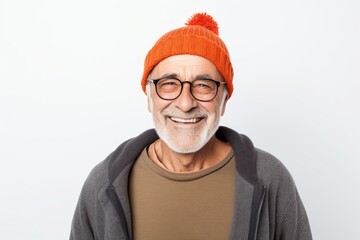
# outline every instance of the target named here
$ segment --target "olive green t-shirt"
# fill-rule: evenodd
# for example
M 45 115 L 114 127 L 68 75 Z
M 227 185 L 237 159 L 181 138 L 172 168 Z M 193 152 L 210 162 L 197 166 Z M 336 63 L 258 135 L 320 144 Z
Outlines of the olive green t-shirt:
M 219 240 L 224 239 L 228 239 L 231 227 L 234 204 L 235 176 L 235 162 L 234 155 L 232 151 L 227 155 L 225 159 L 218 164 L 210 168 L 192 173 L 176 173 L 170 172 L 160 167 L 149 158 L 145 148 L 134 165 L 130 178 L 130 195 L 132 218 L 133 238 L 136 240 L 155 240 L 168 239 L 175 240 L 204 239 L 209 240 L 214 239 Z

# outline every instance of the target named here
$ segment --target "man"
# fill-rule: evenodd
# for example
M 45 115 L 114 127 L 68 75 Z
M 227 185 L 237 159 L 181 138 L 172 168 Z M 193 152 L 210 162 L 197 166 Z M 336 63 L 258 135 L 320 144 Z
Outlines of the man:
M 204 14 L 194 14 L 185 27 L 170 31 L 161 37 L 149 52 L 145 60 L 143 77 L 141 83 L 148 98 L 148 108 L 152 115 L 156 130 L 149 130 L 134 138 L 123 143 L 92 171 L 85 183 L 74 215 L 70 239 L 208 239 L 311 239 L 311 233 L 306 213 L 291 176 L 282 164 L 271 155 L 254 147 L 250 139 L 226 127 L 219 127 L 220 117 L 224 114 L 226 105 L 233 92 L 233 70 L 228 51 L 223 41 L 219 38 L 217 24 L 210 15 Z

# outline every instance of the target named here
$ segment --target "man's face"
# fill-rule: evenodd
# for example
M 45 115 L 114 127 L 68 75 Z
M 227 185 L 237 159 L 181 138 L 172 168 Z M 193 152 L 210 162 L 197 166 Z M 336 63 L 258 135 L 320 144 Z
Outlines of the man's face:
M 148 91 L 148 110 L 152 113 L 156 131 L 161 139 L 167 144 L 169 148 L 176 152 L 183 153 L 190 153 L 195 152 L 202 148 L 210 139 L 215 133 L 219 126 L 219 121 L 225 110 L 226 100 L 225 85 L 220 86 L 217 95 L 212 101 L 206 102 L 202 102 L 198 101 L 192 97 L 189 84 L 184 84 L 182 93 L 177 99 L 169 101 L 161 99 L 156 93 L 155 87 L 154 83 L 150 83 L 150 95 Z M 217 81 L 223 81 L 221 75 L 215 66 L 208 60 L 199 56 L 189 55 L 176 55 L 165 59 L 155 66 L 149 77 L 151 79 L 157 79 L 167 75 L 174 75 L 182 81 L 189 81 L 191 82 L 199 77 L 205 75 Z

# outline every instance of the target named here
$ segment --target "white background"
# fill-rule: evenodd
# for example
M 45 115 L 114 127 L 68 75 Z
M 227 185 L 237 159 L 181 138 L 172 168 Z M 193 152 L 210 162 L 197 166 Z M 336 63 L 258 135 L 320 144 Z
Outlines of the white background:
M 140 87 L 143 60 L 150 47 L 163 33 L 181 26 L 193 13 L 206 11 L 218 21 L 221 36 L 228 46 L 235 71 L 235 90 L 221 123 L 249 136 L 257 147 L 265 149 L 279 158 L 292 173 L 307 210 L 315 239 L 356 239 L 360 234 L 359 151 L 360 23 L 360 3 L 356 0 L 319 0 L 197 1 L 184 0 L 180 1 L 61 0 L 0 0 L 0 164 L 0 217 L 1 239 L 68 239 L 74 209 L 83 183 L 91 169 L 123 141 L 153 126 L 146 106 L 146 98 Z

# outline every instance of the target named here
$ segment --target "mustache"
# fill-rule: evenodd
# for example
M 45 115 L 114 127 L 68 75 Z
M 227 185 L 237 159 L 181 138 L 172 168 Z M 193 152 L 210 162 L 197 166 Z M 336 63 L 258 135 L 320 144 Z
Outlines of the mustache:
M 172 109 L 165 108 L 162 112 L 163 115 L 167 117 L 172 117 L 185 118 L 183 119 L 190 118 L 207 118 L 209 114 L 208 113 L 207 111 L 203 110 L 195 109 L 191 109 L 191 110 L 187 112 L 183 112 L 174 108 L 170 108 Z

